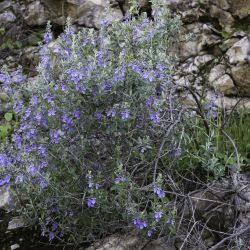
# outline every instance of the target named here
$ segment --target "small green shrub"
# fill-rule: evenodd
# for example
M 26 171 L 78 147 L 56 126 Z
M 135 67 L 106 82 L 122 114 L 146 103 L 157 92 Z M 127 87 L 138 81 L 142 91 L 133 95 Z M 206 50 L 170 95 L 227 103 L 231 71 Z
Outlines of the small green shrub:
M 159 150 L 163 138 L 171 138 L 171 127 L 177 126 L 179 119 L 179 109 L 172 96 L 173 88 L 171 77 L 173 70 L 172 58 L 167 54 L 176 39 L 181 21 L 177 18 L 171 18 L 163 3 L 156 3 L 154 5 L 154 21 L 143 14 L 139 16 L 128 13 L 123 22 L 117 21 L 110 23 L 109 19 L 104 19 L 98 32 L 90 29 L 74 34 L 69 23 L 54 48 L 46 45 L 52 38 L 49 25 L 44 37 L 45 45 L 41 50 L 41 62 L 39 66 L 39 79 L 31 94 L 28 105 L 18 99 L 13 108 L 20 118 L 20 126 L 15 132 L 12 138 L 14 145 L 2 151 L 0 159 L 7 172 L 3 177 L 1 183 L 6 184 L 10 179 L 20 213 L 31 223 L 41 225 L 43 235 L 48 236 L 50 241 L 56 238 L 75 245 L 88 241 L 93 241 L 124 226 L 133 226 L 144 231 L 150 235 L 162 231 L 173 230 L 175 211 L 172 207 L 169 211 L 166 206 L 169 200 L 164 190 L 164 174 L 157 168 L 160 155 L 169 151 L 169 146 Z M 2 79 L 9 78 L 2 74 Z

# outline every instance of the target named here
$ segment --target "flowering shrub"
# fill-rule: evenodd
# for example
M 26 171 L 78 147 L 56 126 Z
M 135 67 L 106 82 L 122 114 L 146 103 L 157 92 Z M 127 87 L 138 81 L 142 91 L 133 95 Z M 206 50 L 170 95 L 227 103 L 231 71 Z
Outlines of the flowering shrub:
M 164 168 L 158 169 L 159 156 L 170 153 L 180 155 L 180 147 L 173 148 L 175 138 L 169 133 L 179 116 L 179 111 L 172 97 L 173 86 L 171 79 L 173 68 L 168 52 L 177 34 L 180 23 L 178 18 L 172 19 L 163 4 L 155 2 L 153 6 L 153 20 L 144 15 L 134 17 L 132 13 L 128 13 L 123 22 L 118 21 L 111 23 L 108 19 L 104 19 L 98 32 L 91 29 L 83 30 L 76 34 L 72 30 L 69 21 L 64 33 L 57 40 L 55 45 L 51 47 L 52 36 L 49 25 L 44 38 L 44 44 L 42 48 L 38 82 L 33 88 L 28 103 L 18 99 L 14 105 L 14 112 L 19 118 L 20 126 L 15 131 L 12 137 L 12 144 L 7 145 L 1 152 L 0 161 L 2 175 L 0 185 L 10 184 L 15 194 L 16 206 L 20 205 L 21 212 L 34 224 L 39 223 L 45 236 L 51 241 L 55 238 L 76 244 L 95 239 L 120 228 L 122 224 L 142 229 L 150 236 L 155 232 L 166 230 L 174 224 L 175 211 L 167 209 L 168 198 L 164 191 Z M 163 138 L 169 142 L 169 146 L 163 147 Z

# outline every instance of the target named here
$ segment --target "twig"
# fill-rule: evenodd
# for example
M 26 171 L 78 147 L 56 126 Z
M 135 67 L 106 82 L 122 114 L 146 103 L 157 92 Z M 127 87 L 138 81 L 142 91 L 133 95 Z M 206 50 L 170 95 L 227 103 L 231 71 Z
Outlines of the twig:
M 209 136 L 210 132 L 209 126 L 205 117 L 203 111 L 202 107 L 196 95 L 192 89 L 188 86 L 185 86 L 186 89 L 190 92 L 196 103 L 198 108 L 198 112 L 197 110 L 198 113 L 201 117 L 205 127 L 206 131 Z
M 171 125 L 169 127 L 165 135 L 164 136 L 158 152 L 157 155 L 156 160 L 154 166 L 153 181 L 155 184 L 156 180 L 156 176 L 159 159 L 161 158 L 161 153 L 168 137 L 172 130 L 179 122 L 181 118 L 181 116 L 185 109 L 184 109 L 182 110 L 181 110 L 176 121 Z
M 215 250 L 219 248 L 225 241 L 230 240 L 230 239 L 238 236 L 248 231 L 249 229 L 250 231 L 250 225 L 248 225 L 248 226 L 242 229 L 236 233 L 229 236 L 225 238 L 212 247 L 207 250 Z
M 180 250 L 182 250 L 185 245 L 186 242 L 193 230 L 195 226 L 198 222 L 197 220 L 193 225 L 186 237 L 183 242 L 180 248 Z

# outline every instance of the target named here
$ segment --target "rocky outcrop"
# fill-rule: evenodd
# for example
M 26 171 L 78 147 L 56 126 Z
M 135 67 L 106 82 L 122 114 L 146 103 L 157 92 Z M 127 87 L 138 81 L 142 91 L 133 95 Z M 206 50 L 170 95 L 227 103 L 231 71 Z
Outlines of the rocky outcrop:
M 250 102 L 250 94 L 249 79 L 250 45 L 249 37 L 250 33 L 249 13 L 250 7 L 250 2 L 245 0 L 169 0 L 165 2 L 172 12 L 180 16 L 183 22 L 183 26 L 181 32 L 184 36 L 188 35 L 189 39 L 182 39 L 176 47 L 175 52 L 177 56 L 177 71 L 174 77 L 177 88 L 185 103 L 190 104 L 183 87 L 187 85 L 198 91 L 206 92 L 208 97 L 212 91 L 219 91 L 223 99 L 229 98 L 232 104 L 238 98 L 245 97 L 244 102 Z M 36 75 L 35 67 L 38 63 L 39 52 L 36 43 L 42 39 L 41 35 L 44 31 L 47 21 L 52 20 L 56 37 L 61 32 L 67 16 L 70 16 L 76 30 L 82 27 L 91 27 L 98 28 L 104 16 L 104 10 L 107 5 L 106 0 L 35 0 L 23 1 L 5 0 L 0 2 L 0 23 L 4 30 L 4 36 L 0 37 L 0 65 L 5 65 L 14 72 L 18 65 L 22 65 L 32 77 Z M 108 17 L 111 21 L 115 19 L 121 20 L 125 12 L 129 7 L 129 0 L 112 0 L 110 4 L 111 10 Z M 148 0 L 140 0 L 139 4 L 142 10 L 150 12 L 150 5 Z
M 66 17 L 70 16 L 74 24 L 83 25 L 89 27 L 94 27 L 98 28 L 100 24 L 100 20 L 104 17 L 104 9 L 107 5 L 106 1 L 102 0 L 87 0 L 89 1 L 81 0 L 60 0 L 56 1 L 50 0 L 40 0 L 35 1 L 31 1 L 26 7 L 27 10 L 24 16 L 24 19 L 28 25 L 39 25 L 46 24 L 48 20 L 53 20 L 56 24 L 61 25 L 65 24 Z M 110 19 L 118 18 L 121 19 L 122 17 L 122 13 L 117 3 L 112 5 L 112 12 L 109 16 Z

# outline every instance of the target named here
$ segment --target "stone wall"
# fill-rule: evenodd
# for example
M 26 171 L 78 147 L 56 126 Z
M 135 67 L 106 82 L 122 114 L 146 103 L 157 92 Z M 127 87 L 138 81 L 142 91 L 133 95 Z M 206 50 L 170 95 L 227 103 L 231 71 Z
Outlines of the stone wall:
M 183 22 L 182 34 L 191 35 L 190 39 L 186 41 L 180 41 L 176 52 L 178 59 L 177 72 L 173 79 L 178 87 L 179 95 L 186 104 L 193 104 L 193 100 L 189 93 L 184 90 L 184 86 L 190 86 L 209 99 L 217 90 L 222 96 L 216 100 L 219 105 L 223 99 L 223 106 L 232 107 L 241 98 L 240 104 L 250 108 L 250 0 L 165 0 L 174 15 L 180 15 Z M 30 78 L 36 75 L 36 69 L 39 51 L 37 44 L 41 39 L 48 20 L 52 21 L 55 38 L 61 33 L 67 16 L 71 17 L 76 30 L 86 27 L 98 28 L 101 20 L 104 16 L 103 12 L 108 3 L 104 0 L 5 0 L 0 0 L 0 68 L 3 66 L 14 72 L 21 65 Z M 121 20 L 128 7 L 128 0 L 111 0 L 110 4 L 112 11 L 109 18 Z M 150 6 L 147 0 L 138 0 L 142 10 L 150 11 Z M 0 96 L 1 103 L 9 99 Z

